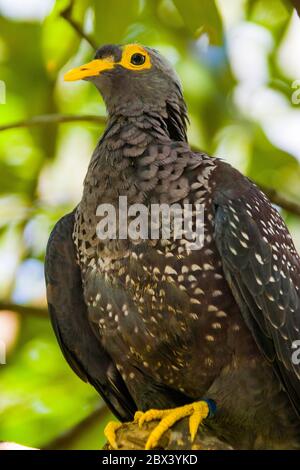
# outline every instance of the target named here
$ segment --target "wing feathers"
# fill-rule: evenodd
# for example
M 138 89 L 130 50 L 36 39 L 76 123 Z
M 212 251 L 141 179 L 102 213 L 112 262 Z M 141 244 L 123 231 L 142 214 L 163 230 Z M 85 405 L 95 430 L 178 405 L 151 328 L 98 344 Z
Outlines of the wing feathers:
M 229 184 L 227 179 L 224 191 L 216 195 L 215 238 L 221 257 L 225 275 L 245 320 L 260 348 L 267 358 L 271 360 L 296 409 L 300 414 L 300 365 L 292 363 L 292 342 L 299 337 L 300 321 L 300 298 L 299 294 L 300 274 L 300 260 L 289 235 L 288 231 L 279 215 L 257 188 L 244 178 L 245 185 L 241 183 L 237 186 L 244 189 L 235 194 L 233 190 L 228 190 Z
M 88 318 L 87 308 L 84 300 L 82 288 L 80 270 L 76 262 L 75 248 L 73 243 L 72 236 L 75 215 L 71 213 L 61 219 L 56 225 L 51 235 L 48 243 L 45 264 L 45 273 L 47 288 L 47 298 L 52 325 L 63 353 L 69 364 L 79 377 L 93 385 L 103 398 L 116 416 L 121 420 L 130 420 L 136 410 L 135 404 L 125 384 L 111 359 L 102 346 L 91 327 Z

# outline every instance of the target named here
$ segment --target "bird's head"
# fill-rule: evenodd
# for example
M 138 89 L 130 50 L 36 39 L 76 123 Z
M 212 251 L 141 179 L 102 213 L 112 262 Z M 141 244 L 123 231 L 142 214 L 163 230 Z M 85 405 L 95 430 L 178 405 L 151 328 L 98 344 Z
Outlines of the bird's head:
M 166 119 L 171 137 L 180 140 L 186 140 L 186 123 L 187 117 L 185 104 L 179 79 L 169 62 L 156 50 L 137 44 L 131 44 L 123 46 L 111 45 L 105 45 L 97 50 L 94 60 L 88 63 L 67 72 L 64 77 L 65 81 L 84 80 L 92 81 L 100 92 L 106 104 L 109 114 L 136 115 L 147 112 L 156 113 Z

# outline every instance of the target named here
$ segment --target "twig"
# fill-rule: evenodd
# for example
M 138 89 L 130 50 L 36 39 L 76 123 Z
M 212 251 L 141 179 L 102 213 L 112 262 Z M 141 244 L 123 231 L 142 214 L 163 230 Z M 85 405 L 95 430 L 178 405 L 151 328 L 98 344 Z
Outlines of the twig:
M 42 448 L 46 450 L 63 449 L 69 448 L 73 441 L 75 440 L 87 431 L 88 431 L 94 422 L 99 422 L 99 427 L 104 419 L 109 413 L 108 409 L 104 404 L 98 408 L 72 428 L 55 438 L 50 442 Z M 99 439 L 100 441 L 100 434 Z
M 6 302 L 0 302 L 0 311 L 3 310 L 7 310 L 16 312 L 23 315 L 29 316 L 33 316 L 45 318 L 48 317 L 48 312 L 47 308 L 30 306 L 25 306 L 23 305 Z
M 8 124 L 0 126 L 0 132 L 3 131 L 18 128 L 30 127 L 51 124 L 56 124 L 72 122 L 81 121 L 93 122 L 103 124 L 106 122 L 106 118 L 101 116 L 93 115 L 72 115 L 52 114 L 47 115 L 42 115 Z
M 60 13 L 60 16 L 66 20 L 70 25 L 77 33 L 80 36 L 86 40 L 95 51 L 98 47 L 96 41 L 89 35 L 84 32 L 80 24 L 72 18 L 72 14 L 73 2 L 71 2 L 71 4 L 65 9 Z
M 291 3 L 297 12 L 300 18 L 300 0 L 291 0 Z

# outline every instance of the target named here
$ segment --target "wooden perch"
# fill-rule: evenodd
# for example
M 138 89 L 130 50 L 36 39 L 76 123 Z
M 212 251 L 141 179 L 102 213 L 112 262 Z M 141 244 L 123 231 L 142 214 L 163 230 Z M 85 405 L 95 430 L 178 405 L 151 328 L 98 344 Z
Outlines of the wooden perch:
M 207 426 L 201 426 L 193 444 L 191 444 L 188 428 L 188 418 L 185 418 L 174 425 L 171 430 L 169 430 L 164 434 L 160 440 L 158 449 L 163 450 L 234 450 L 231 446 L 214 435 L 214 433 Z M 143 424 L 142 428 L 140 429 L 137 422 L 123 423 L 116 433 L 116 439 L 119 450 L 141 450 L 145 449 L 145 445 L 150 433 L 158 423 L 158 421 L 151 421 L 153 422 Z M 108 443 L 104 446 L 103 450 L 113 450 Z

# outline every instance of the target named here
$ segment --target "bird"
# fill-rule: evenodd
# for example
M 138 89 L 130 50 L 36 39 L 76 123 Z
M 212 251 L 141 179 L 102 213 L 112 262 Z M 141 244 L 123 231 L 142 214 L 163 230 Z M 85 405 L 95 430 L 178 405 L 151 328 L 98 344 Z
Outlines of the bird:
M 83 186 L 82 199 L 73 211 L 60 219 L 51 233 L 46 250 L 45 267 L 48 306 L 53 329 L 66 360 L 79 377 L 93 386 L 120 422 L 136 420 L 139 425 L 152 420 L 159 420 L 146 445 L 147 449 L 156 448 L 163 433 L 184 417 L 188 417 L 191 442 L 202 422 L 236 449 L 300 449 L 300 366 L 294 355 L 300 328 L 300 259 L 288 229 L 279 213 L 259 187 L 224 160 L 192 149 L 187 142 L 188 114 L 180 81 L 170 62 L 155 49 L 138 44 L 101 46 L 97 51 L 93 60 L 66 73 L 65 81 L 85 80 L 94 83 L 104 100 L 108 114 L 107 125 L 92 155 Z M 201 244 L 196 248 L 185 229 L 180 237 L 147 237 L 145 233 L 136 236 L 127 229 L 127 237 L 121 231 L 129 228 L 135 217 L 118 212 L 121 198 L 126 198 L 129 208 L 135 205 L 149 209 L 156 205 L 193 206 L 191 227 L 195 226 L 196 207 L 202 207 Z M 99 237 L 99 226 L 105 219 L 98 207 L 112 207 L 122 223 L 115 226 L 111 237 Z M 115 436 L 119 424 L 112 422 L 105 431 L 113 447 L 117 447 Z

